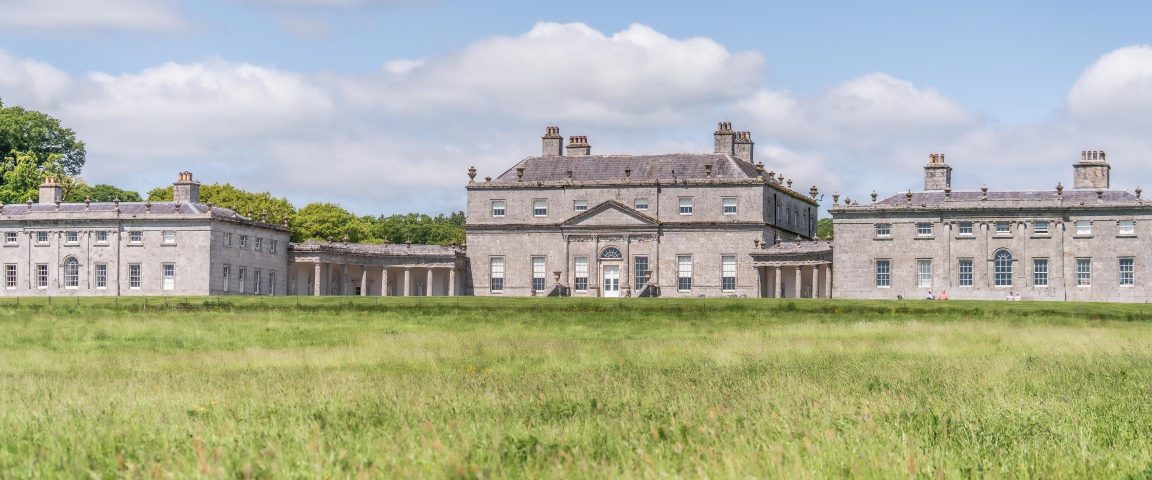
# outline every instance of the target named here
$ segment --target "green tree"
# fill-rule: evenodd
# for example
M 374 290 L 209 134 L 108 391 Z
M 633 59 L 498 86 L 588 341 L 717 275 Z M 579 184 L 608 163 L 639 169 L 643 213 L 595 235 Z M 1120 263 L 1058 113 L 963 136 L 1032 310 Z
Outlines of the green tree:
M 464 212 L 455 212 L 449 216 L 439 215 L 434 217 L 424 214 L 414 213 L 375 217 L 365 217 L 361 219 L 369 228 L 372 238 L 398 244 L 403 243 L 445 245 L 462 245 L 465 239 L 464 228 Z
M 81 180 L 77 180 L 75 184 L 68 191 L 65 195 L 65 201 L 70 202 L 82 202 L 86 200 L 90 200 L 94 202 L 111 202 L 118 199 L 124 202 L 141 202 L 143 199 L 138 192 L 125 190 L 111 185 L 101 184 L 90 186 Z
M 818 219 L 817 228 L 817 236 L 821 238 L 828 239 L 833 239 L 833 220 L 829 218 Z
M 21 203 L 31 200 L 37 201 L 39 186 L 50 176 L 56 176 L 63 179 L 60 166 L 51 160 L 45 164 L 41 164 L 35 154 L 31 152 L 13 151 L 3 158 L 2 167 L 3 174 L 0 186 L 0 201 L 6 204 Z
M 369 226 L 355 215 L 336 204 L 330 203 L 312 203 L 300 209 L 295 215 L 291 223 L 292 229 L 292 240 L 298 242 L 309 240 L 316 240 L 362 242 L 373 240 Z
M 14 106 L 5 108 L 0 101 L 0 155 L 11 155 L 17 151 L 29 156 L 37 166 L 46 166 L 52 163 L 58 163 L 61 174 L 69 176 L 78 176 L 85 163 L 85 144 L 77 139 L 74 131 L 61 125 L 59 120 L 43 113 Z
M 217 206 L 228 208 L 244 216 L 258 220 L 266 217 L 267 223 L 280 224 L 291 219 L 295 213 L 295 207 L 285 198 L 278 198 L 267 192 L 254 193 L 246 191 L 227 183 L 202 185 L 200 189 L 200 203 L 212 203 Z M 147 193 L 148 201 L 173 201 L 173 191 L 172 186 L 155 188 Z

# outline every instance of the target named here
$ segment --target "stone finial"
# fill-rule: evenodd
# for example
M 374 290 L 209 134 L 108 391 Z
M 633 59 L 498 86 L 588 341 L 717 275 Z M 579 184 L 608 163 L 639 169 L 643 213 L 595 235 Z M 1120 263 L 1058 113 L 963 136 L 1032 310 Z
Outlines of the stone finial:
M 870 195 L 872 203 L 874 204 L 877 202 L 878 194 L 875 190 L 873 190 Z
M 517 181 L 523 181 L 523 176 L 525 171 L 525 167 L 517 167 L 516 169 Z
M 982 185 L 981 190 L 982 194 L 981 196 L 981 200 L 987 200 L 988 185 Z
M 787 188 L 791 189 L 793 182 L 793 180 L 792 179 L 788 179 L 786 183 L 787 187 Z
M 755 171 L 757 172 L 758 176 L 763 176 L 765 170 L 763 162 L 757 162 L 755 165 Z
M 1104 190 L 1097 190 L 1096 192 L 1098 201 L 1103 199 Z
M 629 168 L 624 170 L 625 177 L 626 179 L 630 179 L 631 174 L 632 172 L 633 171 Z
M 704 164 L 705 174 L 705 178 L 712 178 L 713 176 L 713 165 L 711 164 Z
M 784 176 L 782 173 L 779 173 L 776 178 L 778 184 L 779 183 L 783 183 L 785 177 Z
M 85 206 L 85 210 L 89 210 L 90 208 L 91 201 L 90 197 L 86 197 L 84 201 Z
M 475 178 L 477 174 L 477 171 L 475 166 L 470 166 L 470 167 L 467 172 L 469 179 L 469 181 L 474 181 Z
M 839 199 L 840 195 L 839 192 L 834 192 L 832 196 L 833 198 L 833 203 L 834 205 L 838 205 L 839 203 Z
M 266 223 L 268 218 L 269 212 L 266 210 L 262 210 L 260 216 L 260 221 Z
M 952 189 L 949 187 L 948 187 L 944 189 L 945 196 L 946 198 L 950 198 L 951 197 Z
M 809 190 L 809 194 L 811 198 L 816 198 L 819 192 L 817 186 L 813 185 Z
M 1138 186 L 1135 190 L 1136 197 L 1138 200 L 1141 199 L 1142 189 Z
M 151 202 L 147 202 L 144 204 L 146 211 L 146 213 L 150 213 L 151 211 L 152 204 Z
M 1056 191 L 1058 196 L 1062 196 L 1062 194 L 1064 190 L 1062 183 L 1058 182 L 1058 183 L 1056 187 Z
M 490 182 L 492 181 L 492 177 L 488 176 L 486 177 L 485 178 L 485 182 Z
M 55 211 L 59 211 L 60 209 L 61 202 L 62 201 L 58 200 L 54 202 L 55 207 Z
M 754 247 L 757 249 L 759 249 L 761 245 L 761 240 L 759 239 L 754 239 Z

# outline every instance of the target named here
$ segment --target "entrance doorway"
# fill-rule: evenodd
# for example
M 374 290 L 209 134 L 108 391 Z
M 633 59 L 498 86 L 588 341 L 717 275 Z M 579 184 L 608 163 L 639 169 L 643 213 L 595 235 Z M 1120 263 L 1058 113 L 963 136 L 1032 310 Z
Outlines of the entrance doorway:
M 603 273 L 603 297 L 619 297 L 620 287 L 620 265 L 603 265 L 602 269 Z

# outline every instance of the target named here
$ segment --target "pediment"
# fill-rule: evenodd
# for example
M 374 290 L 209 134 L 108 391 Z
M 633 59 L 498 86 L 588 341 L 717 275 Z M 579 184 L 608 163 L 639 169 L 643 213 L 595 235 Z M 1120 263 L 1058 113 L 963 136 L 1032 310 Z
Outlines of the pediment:
M 586 211 L 574 216 L 563 222 L 563 226 L 635 226 L 654 225 L 659 224 L 655 219 L 615 201 L 606 201 Z

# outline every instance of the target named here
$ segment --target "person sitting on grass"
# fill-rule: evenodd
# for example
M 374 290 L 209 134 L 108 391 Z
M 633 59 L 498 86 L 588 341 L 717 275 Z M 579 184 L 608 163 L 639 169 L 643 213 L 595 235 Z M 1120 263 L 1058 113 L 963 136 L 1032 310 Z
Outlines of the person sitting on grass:
M 947 291 L 941 291 L 937 298 L 939 300 L 949 300 L 949 296 Z
M 936 299 L 931 289 L 930 288 L 927 292 L 926 300 L 934 300 Z

